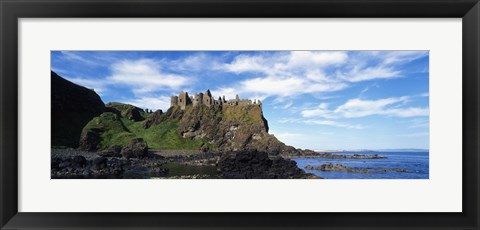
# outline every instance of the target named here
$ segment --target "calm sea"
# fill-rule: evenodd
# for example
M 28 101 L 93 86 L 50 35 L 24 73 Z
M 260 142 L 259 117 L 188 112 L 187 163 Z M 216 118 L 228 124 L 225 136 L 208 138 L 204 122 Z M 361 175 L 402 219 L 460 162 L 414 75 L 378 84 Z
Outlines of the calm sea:
M 298 167 L 304 169 L 306 172 L 314 174 L 327 179 L 429 179 L 429 152 L 340 152 L 335 154 L 347 155 L 360 154 L 370 155 L 376 154 L 388 157 L 384 159 L 337 159 L 315 158 L 294 158 L 293 160 L 297 162 Z M 308 170 L 303 168 L 308 165 L 317 166 L 330 163 L 335 164 L 340 164 L 349 167 L 359 169 L 368 169 L 373 171 L 384 168 L 397 168 L 415 171 L 413 172 L 386 172 L 364 173 L 356 173 L 337 171 L 330 171 Z

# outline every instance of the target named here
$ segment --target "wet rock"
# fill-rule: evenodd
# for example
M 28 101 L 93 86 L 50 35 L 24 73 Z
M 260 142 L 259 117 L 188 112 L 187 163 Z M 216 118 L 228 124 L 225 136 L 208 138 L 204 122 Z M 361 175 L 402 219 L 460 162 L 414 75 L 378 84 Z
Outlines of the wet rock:
M 310 170 L 314 170 L 314 166 L 310 165 L 308 165 L 304 167 L 305 169 Z
M 355 173 L 373 173 L 373 171 L 372 170 L 364 169 L 359 169 L 347 167 L 343 165 L 339 164 L 324 164 L 315 168 L 316 170 L 325 171 L 341 171 Z

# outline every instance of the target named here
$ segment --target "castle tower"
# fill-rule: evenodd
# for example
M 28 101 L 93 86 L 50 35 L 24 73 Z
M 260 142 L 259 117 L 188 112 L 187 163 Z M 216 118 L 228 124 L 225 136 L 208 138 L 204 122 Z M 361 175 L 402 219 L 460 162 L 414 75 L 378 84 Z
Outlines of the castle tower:
M 185 110 L 186 106 L 193 103 L 191 101 L 190 98 L 191 97 L 189 97 L 187 92 L 183 92 L 183 91 L 179 94 L 178 99 L 178 105 L 182 108 L 180 109 Z
M 203 93 L 199 93 L 195 94 L 195 95 L 192 101 L 193 102 L 193 106 L 195 106 L 203 104 Z
M 178 96 L 171 96 L 171 103 L 170 107 L 173 107 L 178 105 Z
M 210 108 L 213 103 L 213 98 L 211 93 L 210 90 L 207 90 L 204 95 L 203 98 L 203 104 Z

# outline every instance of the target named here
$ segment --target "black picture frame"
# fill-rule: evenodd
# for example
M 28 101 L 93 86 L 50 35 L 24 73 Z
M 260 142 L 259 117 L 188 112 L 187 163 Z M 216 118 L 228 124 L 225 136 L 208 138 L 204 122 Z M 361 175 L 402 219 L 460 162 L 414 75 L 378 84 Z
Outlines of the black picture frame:
M 276 0 L 147 0 L 140 1 L 130 0 L 109 1 L 76 0 L 0 0 L 0 13 L 1 17 L 0 34 L 1 49 L 0 64 L 1 73 L 0 82 L 0 203 L 0 229 L 117 229 L 144 229 L 148 228 L 169 229 L 307 229 L 479 229 L 479 161 L 478 140 L 479 122 L 480 16 L 480 5 L 478 0 Z M 28 213 L 18 212 L 18 162 L 17 158 L 18 146 L 18 22 L 19 18 L 64 18 L 92 18 L 195 17 L 214 17 L 218 18 L 231 17 L 318 17 L 421 18 L 462 18 L 463 96 L 463 161 L 463 212 L 459 213 Z

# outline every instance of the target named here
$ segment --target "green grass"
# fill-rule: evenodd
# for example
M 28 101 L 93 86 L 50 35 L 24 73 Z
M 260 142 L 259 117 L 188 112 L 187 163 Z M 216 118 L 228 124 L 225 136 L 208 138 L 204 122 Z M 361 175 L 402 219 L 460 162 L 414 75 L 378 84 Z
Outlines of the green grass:
M 151 149 L 155 149 L 160 150 L 164 149 L 167 150 L 180 150 L 178 149 L 193 150 L 199 149 L 206 142 L 203 140 L 192 140 L 184 138 L 177 133 L 178 126 L 178 121 L 172 120 L 167 120 L 157 125 L 154 125 L 147 129 L 144 129 L 142 126 L 143 122 L 134 122 L 124 118 L 121 119 L 129 131 L 139 137 L 143 138 L 147 143 Z
M 134 138 L 143 138 L 151 149 L 160 150 L 199 150 L 202 145 L 206 145 L 212 150 L 213 145 L 202 139 L 190 139 L 184 138 L 177 133 L 179 122 L 178 120 L 166 120 L 147 129 L 143 129 L 143 121 L 136 122 L 111 112 L 106 112 L 93 119 L 84 127 L 83 132 L 96 128 L 103 130 L 100 135 L 101 139 L 99 146 L 100 150 L 106 149 L 111 146 L 125 146 Z M 148 117 L 151 114 L 143 113 L 142 116 Z
M 84 127 L 83 132 L 84 132 L 90 129 L 97 128 L 103 130 L 100 136 L 101 138 L 99 149 L 105 149 L 111 146 L 117 145 L 124 146 L 128 144 L 132 139 L 136 137 L 136 135 L 128 131 L 120 119 L 118 119 L 117 115 L 110 112 L 106 112 L 97 117 L 93 119 Z

